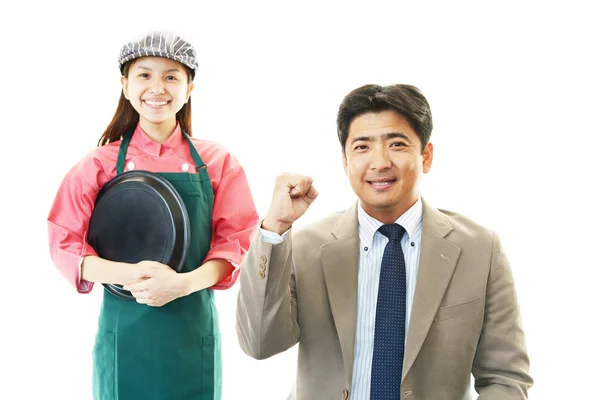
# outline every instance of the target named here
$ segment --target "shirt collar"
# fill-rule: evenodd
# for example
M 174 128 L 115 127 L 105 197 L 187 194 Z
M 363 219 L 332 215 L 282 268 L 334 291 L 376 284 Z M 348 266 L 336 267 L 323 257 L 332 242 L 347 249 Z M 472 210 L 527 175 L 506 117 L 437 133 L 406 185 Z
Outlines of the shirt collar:
M 370 216 L 362 207 L 359 201 L 358 208 L 359 237 L 362 244 L 370 249 L 371 248 L 374 236 L 377 231 L 384 223 Z M 407 232 L 409 240 L 413 240 L 419 227 L 422 223 L 422 201 L 419 195 L 417 202 L 398 218 L 395 222 L 403 227 Z
M 163 143 L 158 143 L 152 139 L 144 132 L 139 123 L 138 123 L 131 140 L 134 143 L 142 150 L 147 153 L 156 156 L 163 156 L 171 154 L 177 151 L 182 144 L 184 139 L 179 123 L 167 140 Z

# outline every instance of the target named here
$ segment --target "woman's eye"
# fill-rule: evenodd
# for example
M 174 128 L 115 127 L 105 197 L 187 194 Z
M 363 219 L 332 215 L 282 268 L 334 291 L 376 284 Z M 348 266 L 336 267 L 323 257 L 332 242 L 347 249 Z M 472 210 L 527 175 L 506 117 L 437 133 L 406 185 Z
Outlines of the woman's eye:
M 167 78 L 165 79 L 172 81 L 178 80 L 177 79 L 177 78 L 173 76 L 167 76 Z
M 148 78 L 149 76 L 150 75 L 146 73 L 143 73 L 139 74 L 139 77 L 144 78 Z

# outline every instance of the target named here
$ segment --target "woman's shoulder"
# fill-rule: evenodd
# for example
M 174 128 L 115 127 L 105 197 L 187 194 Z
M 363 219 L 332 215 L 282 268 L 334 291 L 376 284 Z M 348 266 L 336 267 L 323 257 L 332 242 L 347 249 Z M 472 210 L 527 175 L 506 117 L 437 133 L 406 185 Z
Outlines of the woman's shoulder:
M 230 150 L 224 145 L 211 140 L 195 138 L 196 137 L 191 137 L 192 142 L 196 148 L 196 149 L 201 150 L 207 151 L 208 150 L 218 152 L 226 153 L 230 153 Z
M 67 176 L 73 179 L 83 179 L 93 187 L 100 186 L 115 173 L 115 168 L 119 150 L 120 141 L 117 141 L 90 150 L 80 158 L 78 162 L 72 167 Z
M 219 166 L 223 169 L 231 169 L 241 167 L 237 159 L 228 147 L 220 143 L 214 141 L 202 139 L 192 138 L 192 143 L 206 165 Z
M 118 156 L 119 148 L 121 140 L 104 145 L 99 146 L 89 151 L 80 159 L 79 164 L 84 165 L 88 165 L 91 163 L 99 163 L 103 164 L 106 162 L 111 162 L 116 161 Z

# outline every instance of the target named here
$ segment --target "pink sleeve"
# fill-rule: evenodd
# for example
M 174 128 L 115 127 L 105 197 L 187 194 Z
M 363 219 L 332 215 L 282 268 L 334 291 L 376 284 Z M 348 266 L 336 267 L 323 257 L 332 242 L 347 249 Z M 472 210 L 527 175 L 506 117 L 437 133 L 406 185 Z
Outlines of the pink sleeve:
M 235 268 L 231 275 L 215 285 L 211 289 L 223 290 L 232 287 L 237 280 L 239 273 L 239 267 L 249 247 L 252 236 L 258 223 L 258 216 L 244 170 L 238 163 L 224 175 L 215 189 L 213 212 L 213 244 L 207 255 L 205 261 L 213 259 L 224 259 L 229 261 Z
M 107 179 L 99 162 L 91 158 L 83 160 L 71 169 L 61 183 L 47 219 L 50 252 L 53 263 L 60 272 L 79 293 L 89 293 L 93 287 L 93 282 L 83 281 L 80 276 L 80 263 L 83 256 L 97 255 L 94 249 L 87 244 L 86 237 L 89 221 L 99 188 L 98 181 Z

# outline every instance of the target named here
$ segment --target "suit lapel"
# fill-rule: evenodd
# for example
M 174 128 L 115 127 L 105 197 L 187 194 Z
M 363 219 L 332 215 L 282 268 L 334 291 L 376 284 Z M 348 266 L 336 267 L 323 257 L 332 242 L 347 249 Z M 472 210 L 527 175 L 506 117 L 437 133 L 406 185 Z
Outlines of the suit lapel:
M 357 321 L 358 275 L 359 253 L 359 244 L 357 210 L 357 203 L 344 213 L 332 231 L 336 240 L 322 246 L 322 265 L 326 287 L 335 325 L 341 346 L 344 364 L 348 381 L 351 385 L 352 378 L 356 327 Z
M 459 257 L 461 249 L 445 238 L 453 229 L 443 214 L 423 201 L 423 226 L 421 240 L 421 249 L 415 296 L 413 302 L 407 336 L 403 372 L 403 379 L 411 368 L 421 348 L 443 298 Z M 326 287 L 335 325 L 340 343 L 348 382 L 352 384 L 355 339 L 357 320 L 359 250 L 357 203 L 346 211 L 331 232 L 336 240 L 322 245 L 322 265 Z
M 444 238 L 452 229 L 445 216 L 436 209 L 429 206 L 423 200 L 423 226 L 421 240 L 421 247 L 417 281 L 408 330 L 402 377 L 404 379 L 414 362 L 421 348 L 442 300 L 456 265 L 461 249 Z

